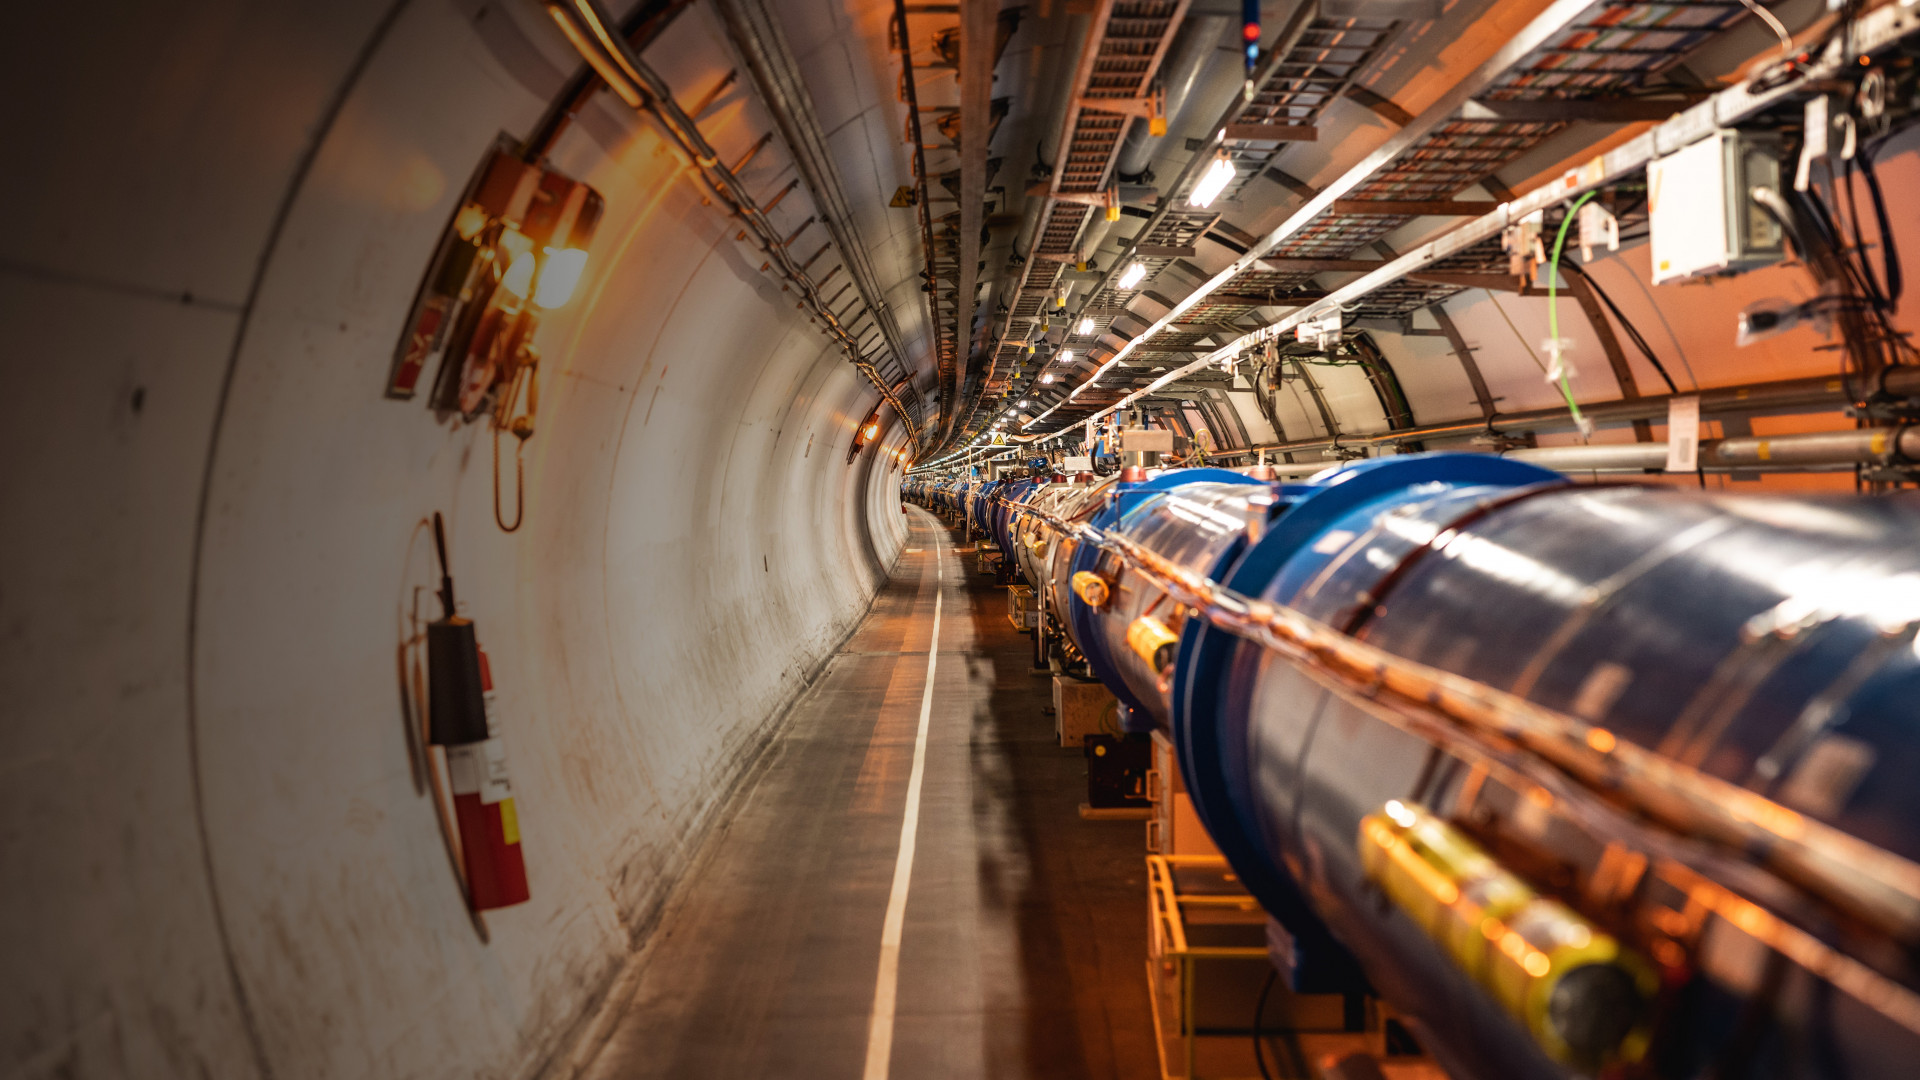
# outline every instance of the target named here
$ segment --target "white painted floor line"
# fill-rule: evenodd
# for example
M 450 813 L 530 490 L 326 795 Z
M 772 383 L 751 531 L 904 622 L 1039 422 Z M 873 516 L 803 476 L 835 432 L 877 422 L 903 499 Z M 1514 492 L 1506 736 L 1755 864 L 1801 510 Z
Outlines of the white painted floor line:
M 871 1016 L 863 1080 L 888 1080 L 897 998 L 899 958 L 907 902 L 913 867 L 937 658 L 942 602 L 940 587 L 943 577 L 940 546 L 936 538 L 934 557 L 936 569 L 936 597 L 926 674 L 910 775 L 907 788 L 900 843 L 888 906 L 883 925 L 880 959 Z

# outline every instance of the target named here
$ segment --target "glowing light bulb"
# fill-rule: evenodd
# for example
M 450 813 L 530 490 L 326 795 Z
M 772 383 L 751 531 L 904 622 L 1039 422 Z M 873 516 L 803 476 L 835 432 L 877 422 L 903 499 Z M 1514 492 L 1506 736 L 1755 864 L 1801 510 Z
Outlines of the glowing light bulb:
M 523 251 L 514 255 L 500 282 L 500 287 L 515 297 L 525 300 L 532 285 L 536 267 L 536 259 L 530 251 Z
M 1137 285 L 1145 275 L 1146 269 L 1143 263 L 1136 261 L 1130 265 L 1117 282 L 1117 287 L 1121 289 L 1130 289 Z
M 1023 409 L 1029 407 L 1030 401 L 1026 400 L 1022 400 L 1018 403 L 1018 407 Z
M 1216 156 L 1201 179 L 1197 182 L 1189 197 L 1190 206 L 1209 207 L 1234 177 L 1236 173 L 1231 162 L 1224 153 Z
M 1042 375 L 1041 380 L 1042 384 L 1051 384 L 1054 382 L 1054 378 L 1053 374 L 1049 372 Z
M 565 305 L 571 298 L 582 275 L 588 256 L 587 251 L 577 248 L 557 249 L 548 246 L 544 265 L 534 296 L 534 303 L 543 308 L 552 309 Z
M 454 225 L 455 231 L 462 239 L 472 240 L 488 225 L 489 218 L 485 211 L 476 204 L 466 204 L 456 217 Z
M 877 420 L 871 422 L 864 428 L 863 433 L 864 438 L 870 440 L 877 436 L 879 429 L 879 425 Z
M 1066 349 L 1061 351 L 1058 359 L 1060 363 L 1071 363 L 1074 358 L 1074 352 L 1070 349 Z
M 1095 320 L 1091 317 L 1083 317 L 1078 325 L 1078 333 L 1082 335 L 1091 334 L 1095 327 Z

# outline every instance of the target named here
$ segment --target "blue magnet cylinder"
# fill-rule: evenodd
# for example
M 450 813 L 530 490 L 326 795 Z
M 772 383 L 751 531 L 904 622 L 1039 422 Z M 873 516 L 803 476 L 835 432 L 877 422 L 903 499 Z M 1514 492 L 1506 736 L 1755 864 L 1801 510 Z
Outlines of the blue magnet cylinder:
M 1091 523 L 1245 595 L 1284 605 L 1396 656 L 1498 689 L 1582 722 L 1614 744 L 1638 747 L 1677 796 L 1718 786 L 1765 799 L 1772 827 L 1818 836 L 1833 864 L 1876 868 L 1814 880 L 1762 843 L 1732 847 L 1636 794 L 1578 777 L 1522 744 L 1461 738 L 1409 718 L 1344 681 L 1179 612 L 1152 582 L 1091 544 L 1057 546 L 1108 586 L 1098 607 L 1073 594 L 1064 623 L 1090 667 L 1137 719 L 1166 727 L 1198 816 L 1239 877 L 1285 929 L 1295 990 L 1373 989 L 1391 1002 L 1455 1077 L 1562 1080 L 1631 1061 L 1636 1075 L 1895 1080 L 1920 1059 L 1920 1022 L 1897 1004 L 1920 995 L 1920 918 L 1875 904 L 1887 894 L 1920 898 L 1920 497 L 1747 496 L 1656 486 L 1575 484 L 1548 470 L 1485 455 L 1423 454 L 1365 461 L 1297 484 L 1260 483 L 1224 470 L 1176 470 L 1110 490 Z M 1604 932 L 1662 964 L 1658 993 L 1608 981 L 1634 965 L 1552 968 L 1552 1000 L 1521 1006 L 1406 902 L 1392 899 L 1369 856 L 1363 823 L 1415 804 L 1513 864 L 1512 880 Z M 1178 629 L 1172 662 L 1128 648 L 1126 629 L 1144 615 Z M 1623 872 L 1612 851 L 1649 853 L 1595 908 L 1599 877 Z M 1828 949 L 1851 969 L 1806 959 Z M 1758 911 L 1801 937 L 1766 931 Z M 1716 894 L 1749 906 L 1713 909 Z

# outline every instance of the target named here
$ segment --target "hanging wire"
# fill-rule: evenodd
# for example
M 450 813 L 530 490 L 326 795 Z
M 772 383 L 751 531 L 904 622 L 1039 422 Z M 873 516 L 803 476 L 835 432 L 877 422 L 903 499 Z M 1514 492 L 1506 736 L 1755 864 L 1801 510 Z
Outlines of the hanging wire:
M 1593 423 L 1582 414 L 1571 389 L 1569 372 L 1562 356 L 1563 350 L 1558 328 L 1557 311 L 1557 289 L 1559 265 L 1567 233 L 1581 206 L 1593 198 L 1595 192 L 1588 191 L 1575 201 L 1563 217 L 1551 254 L 1548 276 L 1548 310 L 1550 345 L 1553 360 L 1549 375 L 1550 381 L 1557 372 L 1559 387 L 1573 419 L 1583 434 L 1591 434 Z M 1752 0 L 1742 0 L 1750 5 Z
M 1579 274 L 1585 281 L 1587 286 L 1619 322 L 1625 333 L 1664 381 L 1671 393 L 1680 394 L 1674 379 L 1635 324 L 1631 322 L 1591 273 L 1574 261 L 1569 260 L 1566 265 L 1567 271 Z
M 1753 0 L 1740 0 L 1741 4 L 1770 27 L 1776 35 L 1782 48 L 1782 56 L 1790 56 L 1793 52 L 1792 37 L 1782 22 L 1775 16 Z

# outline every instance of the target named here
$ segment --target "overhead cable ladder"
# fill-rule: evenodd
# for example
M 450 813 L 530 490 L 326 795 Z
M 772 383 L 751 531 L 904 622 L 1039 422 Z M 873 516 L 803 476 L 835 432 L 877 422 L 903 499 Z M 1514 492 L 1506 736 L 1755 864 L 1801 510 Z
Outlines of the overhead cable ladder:
M 1639 2 L 1560 0 L 1425 112 L 1410 118 L 1385 143 L 1330 185 L 1311 194 L 1303 206 L 1125 344 L 1069 396 L 1077 401 L 1128 358 L 1143 360 L 1172 356 L 1166 334 L 1176 326 L 1198 321 L 1220 323 L 1263 307 L 1320 305 L 1312 278 L 1330 270 L 1328 259 L 1346 263 L 1416 217 L 1472 215 L 1493 208 L 1493 202 L 1462 202 L 1458 196 L 1577 119 L 1638 119 L 1678 111 L 1694 99 L 1680 94 L 1647 101 L 1632 97 L 1695 49 L 1747 15 L 1735 0 L 1650 0 Z M 1434 281 L 1367 315 L 1396 316 L 1441 300 L 1467 286 Z M 1456 269 L 1463 274 L 1498 269 L 1477 263 Z
M 1404 281 L 1496 244 L 1509 227 L 1530 216 L 1645 171 L 1650 162 L 1747 121 L 1775 107 L 1808 96 L 1829 81 L 1857 67 L 1859 57 L 1872 58 L 1920 38 L 1920 12 L 1896 2 L 1863 15 L 1807 62 L 1788 61 L 1758 79 L 1722 90 L 1616 148 L 1519 197 L 1498 206 L 1393 259 L 1384 261 L 1361 277 L 1275 321 L 1251 331 L 1166 374 L 1094 415 L 1104 416 L 1190 372 L 1229 361 L 1254 348 L 1295 332 L 1300 326 L 1344 310 L 1367 311 L 1364 302 Z M 1262 242 L 1269 251 L 1290 239 L 1332 203 L 1338 184 L 1314 200 Z M 1378 169 L 1364 164 L 1346 176 L 1347 191 Z M 1435 108 L 1450 116 L 1460 108 L 1461 87 Z M 1402 140 L 1392 140 L 1367 160 L 1396 158 Z M 1204 288 L 1186 303 L 1189 307 L 1207 292 Z M 1235 271 L 1231 266 L 1219 279 L 1230 280 Z
M 763 205 L 748 192 L 737 173 L 771 139 L 771 133 L 753 146 L 739 162 L 729 168 L 701 133 L 696 120 L 677 104 L 670 87 L 633 52 L 594 0 L 547 0 L 546 9 L 578 52 L 617 96 L 634 108 L 652 114 L 675 146 L 693 163 L 708 188 L 744 224 L 738 239 L 751 235 L 766 257 L 761 269 L 775 269 L 800 296 L 797 306 L 825 329 L 899 417 L 916 446 L 922 441 L 915 415 L 903 402 L 896 383 L 911 391 L 911 378 L 889 379 L 862 350 L 858 318 L 850 322 L 832 307 L 832 298 L 822 290 L 847 265 L 841 261 L 816 280 L 807 271 L 826 249 L 803 261 L 793 254 L 790 247 L 819 217 L 819 210 L 786 236 L 771 223 L 767 212 L 800 183 L 789 184 Z M 714 91 L 715 95 L 733 80 L 730 73 Z M 904 361 L 896 357 L 895 372 L 905 373 Z

